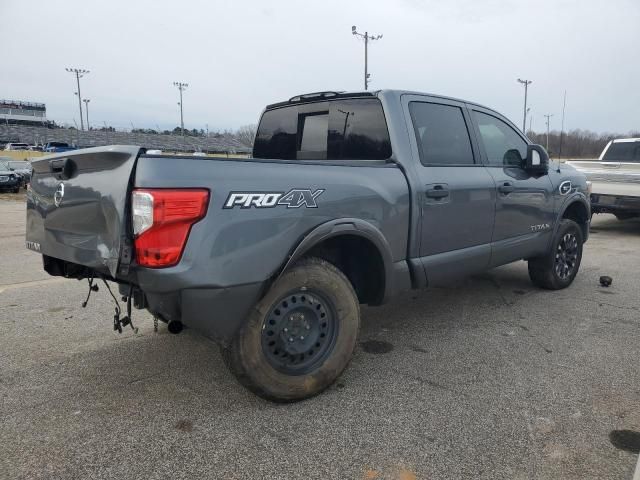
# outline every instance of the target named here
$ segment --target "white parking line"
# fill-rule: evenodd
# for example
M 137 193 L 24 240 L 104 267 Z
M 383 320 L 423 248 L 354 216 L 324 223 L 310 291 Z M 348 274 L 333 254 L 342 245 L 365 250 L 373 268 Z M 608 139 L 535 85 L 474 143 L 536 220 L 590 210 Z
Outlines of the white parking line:
M 635 473 L 632 480 L 640 480 L 640 453 L 638 456 L 638 461 L 636 465 Z
M 21 282 L 12 284 L 8 284 L 0 285 L 0 294 L 7 290 L 15 289 L 24 288 L 49 284 L 54 283 L 61 282 L 68 279 L 61 277 L 56 277 L 54 278 L 32 281 Z

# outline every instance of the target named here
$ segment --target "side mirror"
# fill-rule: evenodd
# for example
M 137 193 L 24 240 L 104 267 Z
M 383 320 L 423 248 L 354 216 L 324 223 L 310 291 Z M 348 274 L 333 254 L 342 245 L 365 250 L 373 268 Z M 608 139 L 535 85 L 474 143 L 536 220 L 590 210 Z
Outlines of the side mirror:
M 547 174 L 549 166 L 549 156 L 545 149 L 540 145 L 527 145 L 527 156 L 525 160 L 524 169 L 529 172 L 534 173 Z

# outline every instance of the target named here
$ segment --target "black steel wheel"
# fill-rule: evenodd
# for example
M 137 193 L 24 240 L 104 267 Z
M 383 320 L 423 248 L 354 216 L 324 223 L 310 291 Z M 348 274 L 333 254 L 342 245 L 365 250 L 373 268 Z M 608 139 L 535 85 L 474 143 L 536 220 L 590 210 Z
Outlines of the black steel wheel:
M 268 362 L 277 370 L 288 375 L 303 375 L 312 371 L 323 362 L 334 346 L 339 328 L 339 320 L 334 305 L 318 292 L 305 289 L 297 289 L 280 298 L 265 318 L 262 329 L 262 348 Z
M 352 285 L 343 273 L 328 261 L 316 258 L 306 258 L 284 272 L 251 312 L 246 322 L 228 346 L 222 350 L 226 364 L 242 385 L 261 397 L 278 402 L 290 402 L 304 399 L 319 393 L 331 385 L 348 365 L 356 345 L 359 328 L 359 303 Z
M 583 247 L 583 235 L 580 226 L 574 221 L 567 219 L 563 219 L 558 227 L 548 254 L 544 256 L 529 259 L 528 264 L 529 275 L 533 283 L 542 288 L 555 290 L 565 288 L 571 284 L 578 272 L 581 262 Z

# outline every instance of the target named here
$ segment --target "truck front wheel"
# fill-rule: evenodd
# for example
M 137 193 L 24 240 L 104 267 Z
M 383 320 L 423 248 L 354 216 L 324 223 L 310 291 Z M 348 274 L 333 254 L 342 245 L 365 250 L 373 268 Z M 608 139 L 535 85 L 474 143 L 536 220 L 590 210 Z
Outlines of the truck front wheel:
M 290 402 L 304 399 L 318 394 L 332 384 L 348 365 L 356 345 L 360 321 L 358 300 L 352 285 L 342 272 L 329 262 L 316 258 L 307 258 L 298 263 L 279 278 L 261 301 L 254 307 L 245 323 L 233 340 L 230 346 L 222 350 L 225 362 L 241 384 L 259 396 L 275 402 Z
M 573 281 L 579 270 L 583 249 L 583 235 L 580 226 L 572 220 L 562 219 L 551 246 L 551 250 L 544 256 L 528 260 L 528 270 L 531 281 L 537 286 L 547 289 L 556 290 L 568 287 Z

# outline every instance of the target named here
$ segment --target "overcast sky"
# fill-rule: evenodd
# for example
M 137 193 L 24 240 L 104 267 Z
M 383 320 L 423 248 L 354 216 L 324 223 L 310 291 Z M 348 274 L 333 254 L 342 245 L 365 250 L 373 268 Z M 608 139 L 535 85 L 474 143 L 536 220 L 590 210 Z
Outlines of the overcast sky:
M 78 121 L 75 79 L 63 68 L 82 67 L 92 72 L 81 80 L 82 97 L 90 98 L 90 122 L 124 127 L 169 128 L 179 124 L 178 93 L 172 81 L 189 82 L 184 98 L 185 128 L 233 129 L 256 121 L 264 105 L 301 93 L 323 90 L 359 90 L 363 88 L 363 44 L 351 35 L 351 25 L 385 37 L 369 46 L 371 89 L 389 88 L 410 89 L 464 98 L 494 108 L 522 125 L 523 87 L 515 81 L 519 77 L 533 80 L 528 93 L 536 132 L 545 129 L 543 113 L 552 113 L 551 129 L 560 129 L 563 92 L 567 90 L 565 127 L 624 133 L 640 127 L 640 0 L 467 0 L 325 1 L 235 0 L 175 1 L 0 0 L 0 98 L 46 102 L 48 117 L 60 123 Z

